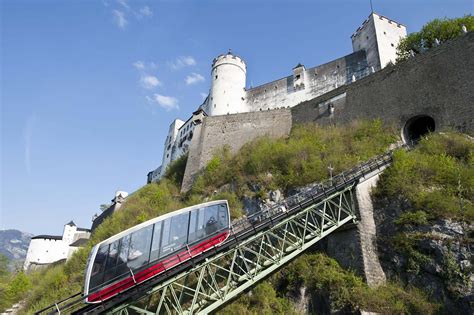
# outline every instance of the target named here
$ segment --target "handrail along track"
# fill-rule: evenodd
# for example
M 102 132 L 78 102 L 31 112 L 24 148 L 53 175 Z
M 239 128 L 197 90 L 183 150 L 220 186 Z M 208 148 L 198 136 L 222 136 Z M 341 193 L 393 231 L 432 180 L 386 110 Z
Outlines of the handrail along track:
M 394 149 L 390 150 L 324 182 L 310 185 L 297 194 L 290 197 L 270 208 L 250 216 L 233 222 L 229 239 L 222 245 L 189 260 L 110 299 L 99 304 L 84 305 L 83 301 L 85 297 L 78 293 L 37 312 L 36 314 L 66 313 L 89 314 L 108 312 L 115 314 L 126 314 L 139 312 L 145 314 L 178 313 L 182 314 L 207 313 L 220 307 L 297 256 L 334 230 L 348 222 L 356 220 L 356 216 L 352 193 L 354 186 L 366 177 L 377 173 L 391 162 Z

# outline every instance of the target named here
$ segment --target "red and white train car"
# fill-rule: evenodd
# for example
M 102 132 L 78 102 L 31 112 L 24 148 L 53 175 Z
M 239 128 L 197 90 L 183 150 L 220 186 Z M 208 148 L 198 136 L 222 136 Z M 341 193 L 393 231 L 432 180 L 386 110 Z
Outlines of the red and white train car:
M 219 200 L 205 203 L 178 210 L 142 223 L 109 238 L 101 242 L 92 248 L 86 267 L 84 290 L 85 299 L 86 303 L 97 303 L 108 299 L 133 286 L 172 268 L 185 261 L 223 243 L 229 237 L 230 221 L 229 207 L 226 200 Z

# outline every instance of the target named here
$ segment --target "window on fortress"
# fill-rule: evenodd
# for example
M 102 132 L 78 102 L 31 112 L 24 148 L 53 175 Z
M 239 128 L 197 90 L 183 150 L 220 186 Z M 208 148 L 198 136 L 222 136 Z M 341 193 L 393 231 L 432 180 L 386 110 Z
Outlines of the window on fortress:
M 394 47 L 394 45 L 395 44 L 391 43 L 391 47 Z
M 216 75 L 215 78 L 216 80 L 218 77 L 218 75 Z
M 295 77 L 297 81 L 298 80 L 300 79 L 300 75 L 298 75 Z

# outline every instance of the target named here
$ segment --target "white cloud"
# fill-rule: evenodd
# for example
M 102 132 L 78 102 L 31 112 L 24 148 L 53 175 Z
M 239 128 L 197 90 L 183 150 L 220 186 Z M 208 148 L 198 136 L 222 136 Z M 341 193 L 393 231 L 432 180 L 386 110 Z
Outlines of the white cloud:
M 132 64 L 136 69 L 141 71 L 148 70 L 154 70 L 158 68 L 158 66 L 156 63 L 152 62 L 146 62 L 138 60 Z
M 141 85 L 145 88 L 148 89 L 152 89 L 156 87 L 161 85 L 161 83 L 158 79 L 157 77 L 150 75 L 143 75 L 140 80 Z
M 145 6 L 139 9 L 139 13 L 140 15 L 148 17 L 153 15 L 153 13 L 151 9 L 147 6 Z
M 186 85 L 190 85 L 197 84 L 197 83 L 205 81 L 205 79 L 202 75 L 193 72 L 185 78 Z
M 125 17 L 125 13 L 121 11 L 117 10 L 113 10 L 113 14 L 114 20 L 118 27 L 122 28 L 120 29 L 125 29 L 125 28 L 128 23 L 127 19 Z
M 182 56 L 178 58 L 173 62 L 168 63 L 173 70 L 177 70 L 187 66 L 192 66 L 196 65 L 196 63 L 195 59 L 191 56 Z
M 118 3 L 123 7 L 126 9 L 130 9 L 130 7 L 127 2 L 127 0 L 117 0 L 117 4 Z
M 154 102 L 158 103 L 159 106 L 163 108 L 167 111 L 169 111 L 173 109 L 179 109 L 178 103 L 178 99 L 174 97 L 170 96 L 166 96 L 159 94 L 155 93 L 152 98 L 148 96 L 146 97 L 149 102 Z
M 137 62 L 133 63 L 133 66 L 138 70 L 143 70 L 145 69 L 145 65 L 144 62 L 140 61 L 135 61 Z

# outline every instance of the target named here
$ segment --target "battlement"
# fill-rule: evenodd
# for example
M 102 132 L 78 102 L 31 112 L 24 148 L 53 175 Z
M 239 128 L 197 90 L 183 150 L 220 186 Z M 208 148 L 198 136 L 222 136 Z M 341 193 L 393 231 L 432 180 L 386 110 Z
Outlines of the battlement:
M 406 26 L 405 25 L 394 20 L 374 12 L 366 19 L 364 21 L 361 26 L 359 26 L 355 32 L 351 35 L 351 39 L 353 39 L 361 34 L 361 32 L 369 22 L 372 15 L 380 20 L 385 21 L 389 24 L 393 24 L 399 28 L 406 28 Z
M 222 54 L 213 59 L 212 65 L 212 69 L 213 69 L 218 66 L 224 64 L 231 64 L 235 65 L 239 67 L 245 72 L 246 72 L 246 65 L 244 60 L 239 56 L 233 54 L 229 51 L 228 53 L 224 54 Z

